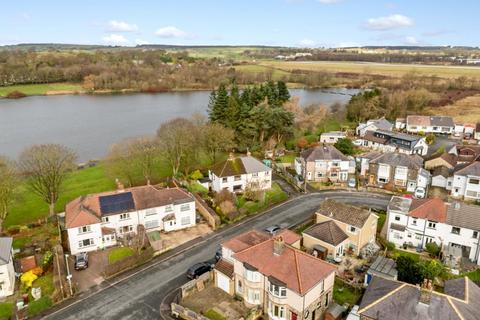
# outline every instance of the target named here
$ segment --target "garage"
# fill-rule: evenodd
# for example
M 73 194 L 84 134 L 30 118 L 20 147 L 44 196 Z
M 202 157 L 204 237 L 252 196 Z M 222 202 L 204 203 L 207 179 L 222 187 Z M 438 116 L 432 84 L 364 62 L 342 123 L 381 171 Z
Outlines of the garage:
M 217 277 L 217 287 L 221 289 L 227 293 L 230 294 L 230 279 L 226 276 L 222 274 L 223 273 L 217 271 L 216 273 Z

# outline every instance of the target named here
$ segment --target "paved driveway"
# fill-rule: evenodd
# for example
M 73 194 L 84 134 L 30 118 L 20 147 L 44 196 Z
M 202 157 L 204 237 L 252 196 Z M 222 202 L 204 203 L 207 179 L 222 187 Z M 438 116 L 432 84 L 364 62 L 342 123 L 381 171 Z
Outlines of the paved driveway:
M 77 289 L 77 291 L 85 291 L 103 282 L 104 280 L 102 273 L 104 269 L 107 264 L 108 258 L 108 251 L 98 251 L 89 253 L 89 266 L 87 269 L 76 271 L 74 268 L 74 256 L 68 256 L 69 269 L 72 274 L 72 282 Z
M 116 282 L 105 283 L 98 292 L 80 297 L 72 304 L 64 307 L 60 306 L 50 315 L 45 318 L 50 319 L 159 319 L 159 311 L 162 301 L 174 290 L 188 281 L 185 275 L 186 269 L 195 263 L 211 259 L 220 243 L 234 236 L 254 228 L 261 229 L 276 223 L 280 224 L 293 225 L 310 218 L 317 208 L 322 200 L 329 198 L 353 204 L 370 206 L 385 209 L 391 196 L 381 194 L 349 192 L 323 192 L 303 196 L 295 198 L 288 202 L 274 208 L 262 215 L 252 217 L 239 223 L 220 230 L 205 237 L 201 241 L 194 243 L 188 243 L 160 257 L 144 268 L 124 276 Z

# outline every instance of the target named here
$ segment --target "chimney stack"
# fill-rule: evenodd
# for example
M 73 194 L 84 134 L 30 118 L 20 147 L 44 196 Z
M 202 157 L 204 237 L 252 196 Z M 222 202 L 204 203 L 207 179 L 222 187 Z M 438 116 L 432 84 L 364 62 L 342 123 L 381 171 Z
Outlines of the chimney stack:
M 278 236 L 273 239 L 273 254 L 277 256 L 280 256 L 283 252 L 285 245 L 285 244 L 284 240 L 282 236 Z
M 432 287 L 431 281 L 425 278 L 421 286 L 421 290 L 420 294 L 419 303 L 421 303 L 425 305 L 429 305 L 431 300 L 431 296 L 433 288 Z

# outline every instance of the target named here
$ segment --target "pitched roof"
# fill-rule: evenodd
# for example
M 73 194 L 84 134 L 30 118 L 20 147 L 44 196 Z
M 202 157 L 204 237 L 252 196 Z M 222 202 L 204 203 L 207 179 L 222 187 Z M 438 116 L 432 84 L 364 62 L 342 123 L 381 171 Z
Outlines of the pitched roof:
M 316 258 L 297 249 L 285 244 L 282 253 L 277 255 L 273 253 L 274 243 L 274 239 L 272 238 L 258 244 L 252 246 L 234 254 L 233 257 L 239 261 L 254 267 L 265 276 L 272 278 L 285 284 L 286 287 L 302 296 L 336 270 L 336 267 L 320 259 Z
M 348 237 L 338 225 L 332 220 L 329 220 L 324 222 L 313 225 L 305 230 L 303 233 L 313 237 L 326 243 L 336 246 L 340 244 L 345 241 Z
M 281 236 L 285 242 L 286 243 L 291 245 L 298 241 L 302 239 L 302 237 L 298 234 L 288 229 L 284 229 L 280 231 L 274 236 Z
M 256 230 L 251 230 L 228 240 L 222 243 L 222 246 L 227 248 L 231 250 L 235 253 L 241 251 L 245 249 L 263 242 L 273 237 L 270 234 L 262 231 Z M 302 238 L 301 236 L 292 231 L 287 229 L 283 229 L 276 234 L 276 236 L 281 236 L 287 244 L 293 244 Z
M 393 127 L 393 124 L 391 123 L 383 117 L 375 120 L 370 120 L 369 122 L 371 121 L 378 129 L 383 130 L 391 131 Z
M 435 167 L 432 171 L 432 175 L 433 177 L 438 176 L 444 176 L 442 177 L 447 178 L 451 175 L 452 171 L 452 170 L 444 166 L 437 166 L 439 167 Z
M 424 303 L 420 301 L 421 290 L 415 286 L 409 284 L 377 277 L 373 277 L 363 296 L 358 313 L 362 316 L 372 319 L 381 320 L 454 320 L 479 320 L 480 306 L 477 301 L 480 301 L 480 288 L 468 279 L 459 279 L 445 282 L 445 294 L 440 293 L 433 291 L 430 295 L 430 299 L 429 303 Z M 468 294 L 462 292 L 461 288 L 462 284 Z
M 194 198 L 187 192 L 179 188 L 172 188 L 158 189 L 150 185 L 137 187 L 128 188 L 123 191 L 112 191 L 88 195 L 77 198 L 67 204 L 65 211 L 65 224 L 67 228 L 73 228 L 100 222 L 101 217 L 119 213 L 158 207 L 170 204 L 176 204 L 194 201 Z M 118 195 L 130 195 L 127 201 L 133 200 L 133 206 L 130 205 L 124 206 L 125 197 L 115 197 Z M 101 199 L 108 199 L 110 206 L 102 205 Z M 123 202 L 118 205 L 114 202 L 117 201 Z
M 13 239 L 14 238 L 8 237 L 0 237 L 0 265 L 7 264 L 10 262 Z
M 271 171 L 272 169 L 268 167 L 260 161 L 255 158 L 251 156 L 243 156 L 241 157 L 230 157 L 226 160 L 222 162 L 216 164 L 212 167 L 211 171 L 218 177 L 225 177 L 238 175 L 251 173 L 255 173 L 267 171 Z
M 440 222 L 444 223 L 447 218 L 447 206 L 444 201 L 438 198 L 426 198 L 424 199 L 413 199 L 410 207 L 409 216 L 416 218 L 424 219 L 432 221 Z
M 317 211 L 318 214 L 321 214 L 334 220 L 340 221 L 347 224 L 361 228 L 362 228 L 365 223 L 372 213 L 370 211 L 354 206 L 346 204 L 330 199 L 325 199 L 322 203 Z
M 394 153 L 385 153 L 370 161 L 370 163 L 385 164 L 396 167 L 397 166 L 402 166 L 406 167 L 410 169 L 417 170 L 423 167 L 423 161 L 422 157 L 416 154 L 412 155 L 401 153 L 396 152 Z
M 398 272 L 396 268 L 396 262 L 392 259 L 387 258 L 383 256 L 379 255 L 370 267 L 368 271 L 370 273 L 381 276 L 384 276 L 396 278 Z
M 479 159 L 480 155 L 480 145 L 460 145 L 456 146 L 456 152 L 458 155 L 458 161 L 461 162 L 472 162 Z
M 476 161 L 461 169 L 455 172 L 455 175 L 470 176 L 468 175 L 475 176 L 480 176 L 480 162 L 478 161 Z
M 215 264 L 215 269 L 219 271 L 230 278 L 232 278 L 234 274 L 234 265 L 231 263 L 222 258 Z
M 325 144 L 317 147 L 310 148 L 301 152 L 300 157 L 304 159 L 306 162 L 320 160 L 336 160 L 349 161 L 348 157 L 346 156 L 332 145 L 327 145 Z
M 461 202 L 456 202 L 448 204 L 447 208 L 446 219 L 446 223 L 450 225 L 480 231 L 480 207 L 476 205 L 472 205 Z
M 429 116 L 409 115 L 411 116 L 407 116 L 407 124 L 409 125 L 422 126 L 433 126 L 450 127 L 454 127 L 455 125 L 453 120 L 452 117 L 444 116 Z
M 442 159 L 444 161 L 449 165 L 452 167 L 454 167 L 457 163 L 457 159 L 458 159 L 457 155 L 445 152 L 441 153 L 443 154 L 432 156 L 434 157 L 429 158 L 426 162 L 438 159 Z

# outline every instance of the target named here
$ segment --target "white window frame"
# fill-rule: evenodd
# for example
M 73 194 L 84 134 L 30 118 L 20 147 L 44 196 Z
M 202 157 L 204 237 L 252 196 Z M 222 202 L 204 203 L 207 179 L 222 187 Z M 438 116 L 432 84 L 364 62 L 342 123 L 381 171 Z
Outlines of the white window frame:
M 181 218 L 180 224 L 183 226 L 192 224 L 191 223 L 191 219 L 190 216 L 184 216 L 182 217 Z
M 287 288 L 285 287 L 276 285 L 272 283 L 270 283 L 269 288 L 269 292 L 274 296 L 280 298 L 285 298 L 287 295 Z
M 78 248 L 82 248 L 94 246 L 95 244 L 94 240 L 93 238 L 89 238 L 87 239 L 83 239 L 78 241 Z M 89 243 L 87 246 L 86 244 L 85 246 L 84 241 L 88 241 Z
M 78 234 L 85 234 L 91 232 L 91 227 L 90 225 L 86 225 L 84 226 L 78 227 Z
M 122 221 L 130 219 L 130 213 L 121 213 L 119 216 L 119 220 Z
M 103 217 L 102 218 L 102 222 L 103 224 L 108 223 L 109 223 L 109 217 L 107 216 Z
M 190 203 L 185 203 L 187 204 L 182 204 L 180 207 L 180 211 L 183 212 L 189 211 L 190 209 Z
M 250 282 L 257 283 L 258 283 L 261 281 L 261 277 L 259 272 L 246 269 L 245 270 L 245 279 Z

